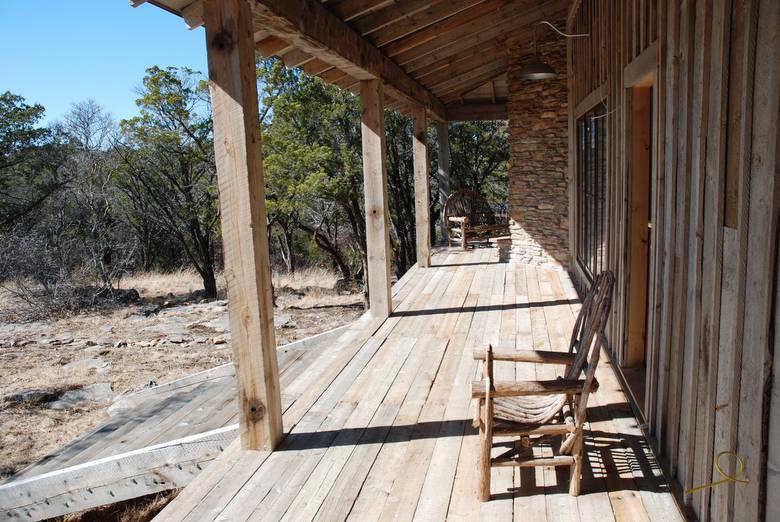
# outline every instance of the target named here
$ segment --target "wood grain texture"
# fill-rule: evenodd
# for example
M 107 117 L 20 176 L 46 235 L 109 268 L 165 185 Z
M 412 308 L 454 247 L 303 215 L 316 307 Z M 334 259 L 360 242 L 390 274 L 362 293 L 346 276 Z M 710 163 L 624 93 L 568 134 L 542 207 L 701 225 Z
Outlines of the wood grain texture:
M 414 173 L 415 207 L 415 228 L 417 265 L 425 269 L 430 266 L 431 249 L 430 200 L 429 176 L 428 139 L 428 126 L 424 108 L 415 108 L 413 112 L 412 146 Z
M 204 5 L 214 134 L 215 153 L 220 199 L 225 271 L 229 301 L 229 319 L 238 387 L 240 436 L 245 449 L 273 449 L 282 437 L 281 401 L 273 319 L 273 307 L 262 160 L 251 14 L 248 4 L 241 0 L 216 1 L 208 0 Z
M 569 66 L 571 103 L 575 108 L 604 85 L 610 110 L 608 158 L 609 202 L 608 266 L 620 275 L 609 335 L 614 354 L 623 361 L 631 301 L 623 282 L 642 277 L 628 261 L 631 243 L 639 231 L 627 228 L 632 170 L 631 99 L 626 89 L 632 85 L 647 85 L 643 73 L 658 64 L 652 86 L 654 159 L 657 173 L 652 177 L 650 211 L 655 225 L 650 232 L 647 333 L 648 362 L 645 389 L 646 429 L 680 500 L 686 504 L 689 516 L 704 520 L 764 519 L 771 498 L 763 479 L 773 444 L 766 427 L 772 362 L 769 331 L 773 309 L 771 294 L 775 287 L 777 187 L 766 172 L 777 171 L 777 131 L 766 126 L 769 120 L 777 121 L 777 59 L 769 65 L 769 53 L 778 54 L 777 5 L 750 0 L 678 1 L 631 0 L 619 3 L 575 2 L 568 22 L 573 32 L 592 32 L 596 41 L 572 40 Z M 735 451 L 751 463 L 757 480 L 748 487 L 732 483 L 684 496 L 685 489 L 719 479 L 713 462 L 722 451 Z M 725 463 L 727 472 L 734 473 L 734 462 Z M 576 158 L 569 164 L 575 177 Z M 613 30 L 604 34 L 605 24 Z
M 383 83 L 378 80 L 363 80 L 361 84 L 361 101 L 362 107 L 361 124 L 364 182 L 369 299 L 369 310 L 374 317 L 381 318 L 388 317 L 392 309 L 390 264 L 392 255 L 390 247 L 387 190 L 386 154 L 383 103 Z
M 307 0 L 260 0 L 252 3 L 252 11 L 257 24 L 272 34 L 292 43 L 301 50 L 332 64 L 358 80 L 380 79 L 387 84 L 393 95 L 423 106 L 439 119 L 445 118 L 445 111 L 442 104 L 433 94 L 410 77 L 405 71 L 318 2 Z
M 160 514 L 159 520 L 277 519 L 298 520 L 458 520 L 527 518 L 531 514 L 557 520 L 564 515 L 583 520 L 648 519 L 682 520 L 661 475 L 645 472 L 657 466 L 644 444 L 628 406 L 606 355 L 595 373 L 602 387 L 592 396 L 611 421 L 585 427 L 582 490 L 577 498 L 568 496 L 568 463 L 561 469 L 562 473 L 495 467 L 490 471 L 494 501 L 479 505 L 478 436 L 472 428 L 468 384 L 477 374 L 480 364 L 472 358 L 474 350 L 488 341 L 501 346 L 529 346 L 564 353 L 578 306 L 575 291 L 565 272 L 499 263 L 496 248 L 464 250 L 452 249 L 435 252 L 430 269 L 413 268 L 397 293 L 393 314 L 379 326 L 365 324 L 356 347 L 346 337 L 334 343 L 334 350 L 293 381 L 290 389 L 311 389 L 316 399 L 301 395 L 285 412 L 285 426 L 292 426 L 279 452 L 245 452 L 241 458 L 225 452 Z M 537 365 L 496 360 L 495 374 L 500 380 L 517 378 L 516 368 Z M 554 374 L 538 368 L 528 379 L 549 380 Z M 606 483 L 598 462 L 604 462 L 616 480 Z M 636 461 L 642 466 L 635 477 L 627 463 Z M 546 451 L 533 457 L 550 458 Z

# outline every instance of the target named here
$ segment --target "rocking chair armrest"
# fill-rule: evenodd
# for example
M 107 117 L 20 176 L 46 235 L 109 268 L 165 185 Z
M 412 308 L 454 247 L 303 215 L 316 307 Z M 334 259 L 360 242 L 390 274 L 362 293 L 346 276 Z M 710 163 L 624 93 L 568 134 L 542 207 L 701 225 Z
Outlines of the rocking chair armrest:
M 466 216 L 452 216 L 448 217 L 449 222 L 462 223 L 468 223 L 468 217 Z
M 570 366 L 575 362 L 576 355 L 565 352 L 561 352 L 538 350 L 522 350 L 500 351 L 493 350 L 492 355 L 493 360 L 499 361 L 527 362 L 531 363 L 552 364 L 565 365 Z M 485 360 L 486 349 L 475 349 L 472 356 L 476 360 Z
M 494 381 L 490 393 L 491 398 L 500 397 L 537 396 L 567 394 L 572 395 L 581 394 L 586 380 L 559 379 L 554 380 L 532 381 Z M 484 398 L 486 395 L 486 386 L 484 381 L 471 381 L 471 398 Z

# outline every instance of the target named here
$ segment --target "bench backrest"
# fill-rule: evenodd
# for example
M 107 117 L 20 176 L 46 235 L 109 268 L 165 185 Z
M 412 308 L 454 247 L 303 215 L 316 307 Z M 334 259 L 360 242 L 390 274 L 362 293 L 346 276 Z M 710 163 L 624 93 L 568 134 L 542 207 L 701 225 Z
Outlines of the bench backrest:
M 446 200 L 444 210 L 444 218 L 447 223 L 449 217 L 468 217 L 470 225 L 474 226 L 479 225 L 492 225 L 496 224 L 496 220 L 494 212 L 484 196 L 480 193 L 473 190 L 463 189 L 452 193 Z

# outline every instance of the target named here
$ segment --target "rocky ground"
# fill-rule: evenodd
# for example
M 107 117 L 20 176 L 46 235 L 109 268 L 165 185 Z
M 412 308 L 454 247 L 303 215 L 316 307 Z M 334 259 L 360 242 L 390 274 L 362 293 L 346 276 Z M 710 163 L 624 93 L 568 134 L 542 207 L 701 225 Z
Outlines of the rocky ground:
M 222 364 L 231 360 L 230 340 L 226 300 L 194 300 L 189 296 L 177 297 L 170 294 L 152 298 L 146 297 L 138 303 L 108 312 L 81 314 L 61 319 L 26 323 L 0 323 L 0 479 L 8 476 L 98 424 L 107 417 L 104 409 L 120 395 Z M 277 342 L 281 345 L 351 322 L 362 314 L 361 296 L 356 293 L 319 287 L 297 289 L 283 288 L 278 292 L 275 319 Z

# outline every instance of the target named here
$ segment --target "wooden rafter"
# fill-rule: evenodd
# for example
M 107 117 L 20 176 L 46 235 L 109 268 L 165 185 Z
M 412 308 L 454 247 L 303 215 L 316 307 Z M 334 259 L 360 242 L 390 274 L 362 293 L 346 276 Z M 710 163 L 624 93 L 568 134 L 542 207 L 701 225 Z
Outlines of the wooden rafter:
M 510 24 L 503 25 L 498 24 L 487 30 L 464 36 L 463 38 L 452 38 L 453 42 L 446 46 L 432 45 L 427 45 L 422 48 L 415 49 L 415 53 L 406 53 L 396 58 L 410 74 L 418 74 L 431 68 L 435 68 L 446 60 L 457 59 L 474 51 L 478 52 L 482 47 L 505 42 L 507 33 L 512 29 L 507 28 Z
M 425 43 L 436 39 L 446 33 L 454 31 L 463 26 L 473 22 L 489 13 L 507 4 L 506 0 L 488 0 L 431 25 L 422 30 L 413 33 L 405 37 L 383 46 L 383 50 L 388 56 L 393 57 L 403 52 Z
M 284 53 L 294 49 L 294 47 L 284 40 L 275 36 L 268 36 L 262 40 L 256 42 L 256 50 L 262 55 L 266 57 L 280 56 Z
M 532 24 L 542 19 L 563 21 L 569 11 L 571 2 L 560 0 L 352 0 L 251 0 L 253 28 L 257 51 L 264 56 L 279 56 L 288 67 L 301 67 L 306 74 L 319 76 L 326 82 L 354 92 L 358 91 L 361 79 L 381 78 L 385 82 L 386 101 L 394 99 L 393 108 L 408 111 L 416 105 L 423 105 L 435 119 L 446 118 L 445 102 L 437 96 L 450 96 L 456 91 L 459 99 L 491 79 L 481 74 L 487 65 L 504 56 L 510 44 L 523 46 L 530 42 Z M 164 6 L 174 0 L 151 0 L 155 4 L 182 15 L 182 7 Z M 193 0 L 185 6 L 191 15 L 202 0 Z M 504 71 L 491 71 L 492 78 Z M 443 91 L 441 82 L 450 82 Z M 498 102 L 504 96 L 496 94 Z
M 195 29 L 203 25 L 203 4 L 202 0 L 196 0 L 183 8 L 181 14 L 190 29 Z
M 452 89 L 447 89 L 447 92 L 441 94 L 443 100 L 447 103 L 457 100 L 480 87 L 490 81 L 500 76 L 505 73 L 506 64 L 496 63 L 493 67 L 486 70 L 481 74 L 473 78 L 473 80 Z
M 391 94 L 423 106 L 437 118 L 442 119 L 446 116 L 443 104 L 429 91 L 417 82 L 395 63 L 328 10 L 321 3 L 311 0 L 257 0 L 251 4 L 256 24 L 263 27 L 272 34 L 289 42 L 303 51 L 332 64 L 358 80 L 382 79 Z
M 465 94 L 466 93 L 494 78 L 506 70 L 507 62 L 506 57 L 502 56 L 497 59 L 472 69 L 467 73 L 446 79 L 432 86 L 432 90 L 442 95 L 457 91 Z
M 467 51 L 495 38 L 518 32 L 520 27 L 528 27 L 535 22 L 544 18 L 555 18 L 559 15 L 560 7 L 556 7 L 556 0 L 550 0 L 545 3 L 531 8 L 515 5 L 510 5 L 483 16 L 470 22 L 466 25 L 460 25 L 445 33 L 441 33 L 430 38 L 420 45 L 415 46 L 403 52 L 393 55 L 393 59 L 407 70 L 412 71 L 427 67 L 431 63 L 444 57 Z M 530 40 L 531 31 L 527 29 L 525 32 Z
M 566 20 L 566 28 L 571 29 L 573 23 L 580 6 L 582 0 L 572 0 L 571 3 Z
M 391 5 L 398 2 L 395 0 L 343 0 L 339 2 L 334 2 L 331 0 L 327 4 L 336 15 L 343 20 L 347 21 Z
M 504 57 L 506 53 L 504 47 L 496 47 L 482 52 L 476 53 L 452 64 L 433 71 L 432 73 L 421 78 L 420 81 L 429 86 L 435 86 L 442 82 L 459 78 L 478 68 L 484 64 L 491 63 Z
M 339 81 L 347 77 L 349 77 L 351 82 L 357 82 L 353 78 L 348 76 L 345 72 L 337 68 L 333 67 L 319 75 L 321 79 L 327 83 L 334 84 Z
M 293 68 L 301 66 L 306 63 L 314 59 L 313 56 L 299 49 L 295 48 L 280 56 L 286 65 Z
M 353 25 L 356 30 L 363 35 L 370 34 L 391 24 L 405 17 L 411 16 L 431 6 L 435 2 L 431 0 L 408 0 L 401 3 L 396 2 L 374 11 L 370 12 L 356 20 Z
M 480 63 L 479 57 L 484 56 L 493 56 L 496 54 L 502 54 L 506 52 L 506 41 L 504 37 L 499 37 L 485 43 L 479 47 L 472 47 L 461 53 L 452 54 L 432 63 L 426 67 L 410 73 L 420 82 L 427 84 L 435 75 L 444 71 L 452 71 L 448 74 L 454 74 L 455 67 L 466 67 L 465 63 L 469 62 Z M 493 58 L 481 59 L 481 64 L 488 60 Z
M 393 41 L 439 23 L 467 9 L 478 6 L 483 3 L 490 4 L 482 0 L 451 0 L 451 1 L 436 3 L 431 6 L 416 13 L 408 14 L 400 18 L 395 22 L 371 34 L 370 38 L 377 46 L 381 47 Z M 356 24 L 359 31 L 363 33 L 359 20 Z M 397 9 L 402 10 L 406 4 L 400 4 Z
M 508 118 L 506 104 L 502 103 L 471 103 L 465 104 L 455 103 L 447 106 L 447 111 L 448 121 L 472 121 L 495 120 L 505 120 Z
M 333 70 L 333 66 L 328 63 L 316 58 L 302 65 L 302 68 L 305 73 L 311 75 L 319 75 L 329 70 Z

